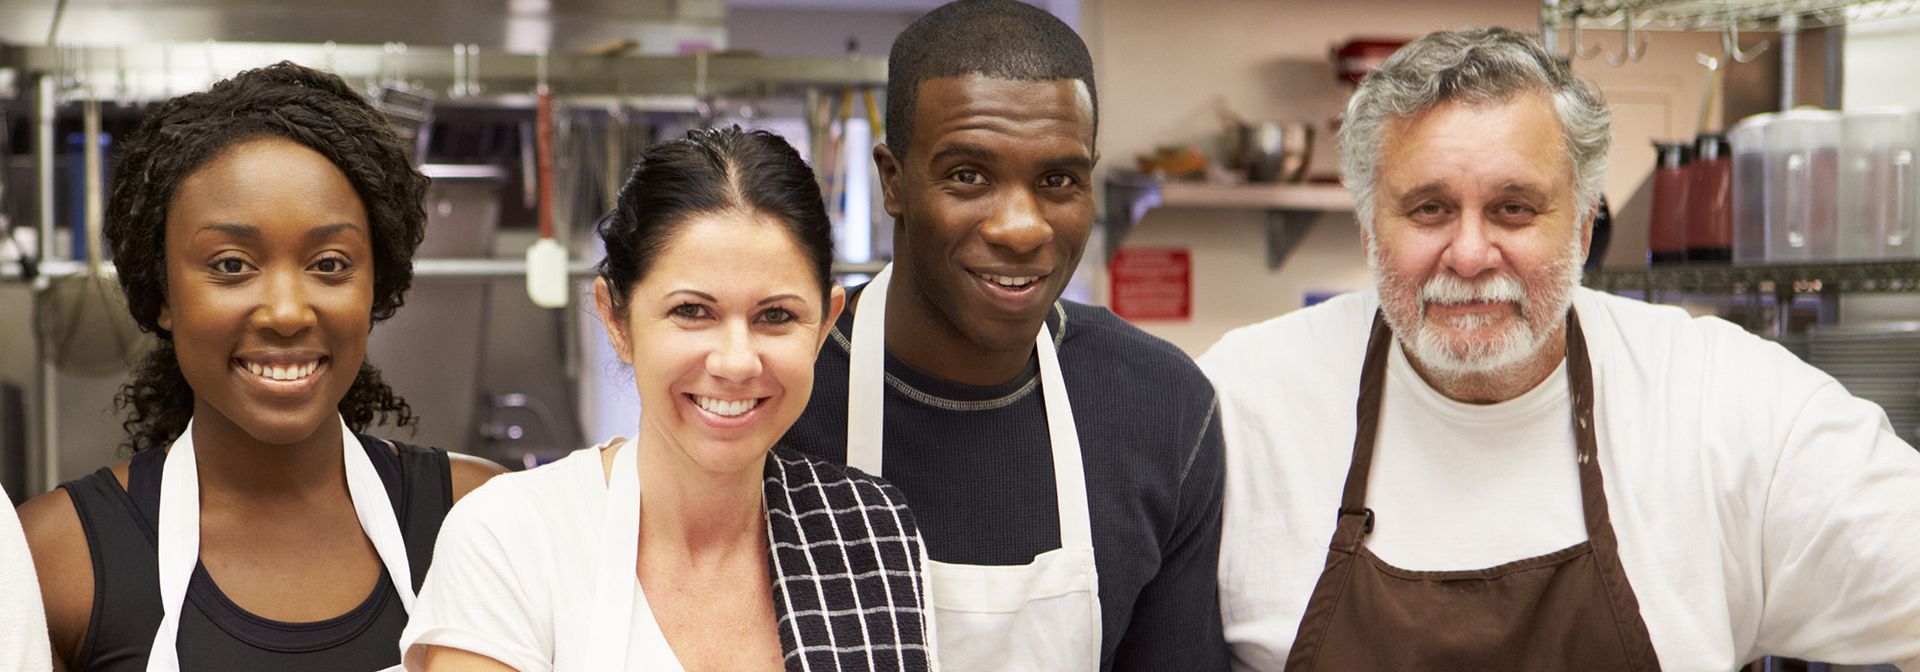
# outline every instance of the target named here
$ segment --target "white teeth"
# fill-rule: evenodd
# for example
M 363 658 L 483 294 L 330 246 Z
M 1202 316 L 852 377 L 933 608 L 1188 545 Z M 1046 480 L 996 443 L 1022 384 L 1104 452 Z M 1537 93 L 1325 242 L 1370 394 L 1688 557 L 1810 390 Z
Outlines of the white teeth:
M 742 415 L 756 407 L 760 401 L 756 399 L 749 399 L 734 401 L 725 401 L 703 396 L 693 395 L 693 398 L 698 406 L 712 413 L 725 417 L 736 417 Z
M 1008 287 L 1023 287 L 1036 281 L 1039 276 L 1001 276 L 982 273 L 980 275 L 991 282 Z
M 314 373 L 320 363 L 316 361 L 298 365 L 265 365 L 253 362 L 242 361 L 244 368 L 254 375 L 273 380 L 284 381 L 294 381 L 306 378 Z

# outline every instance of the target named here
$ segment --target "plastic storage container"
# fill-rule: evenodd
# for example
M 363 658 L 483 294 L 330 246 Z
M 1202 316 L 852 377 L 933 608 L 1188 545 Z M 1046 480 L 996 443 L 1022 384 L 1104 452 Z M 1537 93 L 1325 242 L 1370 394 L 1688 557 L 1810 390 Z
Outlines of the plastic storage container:
M 1827 261 L 1837 257 L 1837 242 L 1839 153 L 1842 137 L 1842 115 L 1837 112 L 1821 110 L 1794 110 L 1778 114 L 1767 128 L 1766 197 L 1767 260 L 1771 262 Z
M 1853 260 L 1920 257 L 1920 196 L 1916 195 L 1915 153 L 1920 150 L 1920 118 L 1906 108 L 1877 108 L 1845 113 L 1840 163 L 1837 241 L 1837 258 Z
M 1687 260 L 1688 218 L 1688 170 L 1693 154 L 1693 144 L 1681 142 L 1655 142 L 1656 164 L 1652 179 L 1652 204 L 1648 237 L 1648 260 L 1652 265 L 1681 262 Z
M 1765 161 L 1767 154 L 1766 129 L 1776 115 L 1770 113 L 1752 116 L 1735 125 L 1727 134 L 1733 157 L 1732 218 L 1735 264 L 1760 264 L 1766 261 L 1766 221 L 1765 217 L 1766 181 Z

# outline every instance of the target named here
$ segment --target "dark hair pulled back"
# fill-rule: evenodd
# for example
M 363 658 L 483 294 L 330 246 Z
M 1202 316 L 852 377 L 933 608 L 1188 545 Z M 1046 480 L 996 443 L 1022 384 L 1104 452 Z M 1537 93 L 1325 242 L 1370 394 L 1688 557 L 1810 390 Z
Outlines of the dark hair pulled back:
M 810 167 L 783 138 L 765 131 L 747 131 L 734 127 L 690 131 L 684 139 L 658 143 L 644 150 L 618 196 L 616 208 L 596 227 L 607 253 L 596 269 L 606 282 L 615 314 L 624 314 L 630 289 L 642 280 L 678 230 L 696 216 L 734 210 L 763 214 L 779 221 L 805 255 L 821 287 L 823 301 L 831 291 L 832 229 L 817 181 Z
M 168 445 L 183 432 L 194 409 L 194 395 L 179 367 L 171 334 L 157 323 L 167 292 L 165 231 L 170 209 L 180 182 L 229 148 L 248 140 L 271 137 L 293 141 L 320 153 L 347 177 L 366 208 L 372 240 L 374 278 L 373 321 L 388 319 L 401 306 L 412 279 L 412 256 L 424 237 L 426 217 L 423 202 L 429 180 L 411 165 L 403 144 L 384 116 L 337 76 L 288 62 L 239 73 L 205 91 L 173 98 L 148 114 L 117 156 L 104 233 L 113 250 L 116 269 L 133 318 L 142 329 L 160 336 L 160 344 L 142 363 L 116 397 L 116 405 L 130 411 L 123 425 L 129 435 L 127 446 L 136 451 Z M 360 431 L 382 419 L 401 427 L 415 423 L 409 406 L 382 381 L 378 371 L 364 361 L 339 409 L 350 430 Z

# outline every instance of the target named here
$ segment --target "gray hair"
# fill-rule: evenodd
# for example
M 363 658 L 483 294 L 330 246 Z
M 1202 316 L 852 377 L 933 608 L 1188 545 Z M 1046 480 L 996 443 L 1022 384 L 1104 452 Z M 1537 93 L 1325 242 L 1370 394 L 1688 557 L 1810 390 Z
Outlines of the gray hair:
M 1357 218 L 1365 230 L 1372 233 L 1377 172 L 1382 152 L 1381 135 L 1389 121 L 1414 116 L 1448 102 L 1475 104 L 1503 102 L 1525 92 L 1548 94 L 1559 119 L 1566 148 L 1573 167 L 1575 212 L 1584 219 L 1598 203 L 1607 170 L 1611 114 L 1595 88 L 1573 74 L 1564 58 L 1545 49 L 1533 36 L 1500 27 L 1434 32 L 1403 47 L 1364 79 L 1348 103 L 1344 121 L 1338 135 L 1344 184 L 1353 192 Z

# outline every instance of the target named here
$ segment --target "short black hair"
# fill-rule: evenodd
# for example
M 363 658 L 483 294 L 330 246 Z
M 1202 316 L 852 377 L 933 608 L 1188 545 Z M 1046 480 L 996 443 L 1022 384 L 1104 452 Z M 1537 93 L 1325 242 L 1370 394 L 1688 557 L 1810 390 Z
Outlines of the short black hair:
M 1051 13 L 1016 0 L 959 0 L 934 9 L 907 27 L 892 44 L 888 62 L 886 144 L 896 157 L 905 157 L 912 134 L 919 84 L 930 79 L 972 75 L 1023 81 L 1078 80 L 1087 86 L 1097 133 L 1098 105 L 1092 61 L 1083 39 Z
M 832 230 L 816 176 L 795 149 L 779 136 L 765 131 L 747 131 L 734 127 L 690 131 L 684 139 L 656 144 L 645 149 L 617 197 L 615 209 L 596 226 L 607 253 L 596 269 L 607 284 L 611 307 L 616 315 L 625 315 L 631 288 L 642 281 L 675 235 L 696 216 L 734 210 L 763 214 L 778 220 L 799 247 L 821 288 L 823 300 L 831 294 Z
M 348 179 L 363 203 L 370 226 L 374 273 L 373 322 L 387 319 L 401 306 L 413 276 L 412 256 L 425 237 L 424 197 L 430 181 L 411 164 L 405 147 L 385 117 L 336 75 L 286 62 L 244 71 L 203 91 L 173 98 L 145 117 L 118 155 L 104 229 L 132 317 L 142 330 L 159 335 L 160 344 L 135 371 L 115 399 L 119 407 L 132 409 L 123 425 L 129 434 L 128 446 L 135 451 L 167 446 L 184 430 L 194 407 L 194 395 L 179 367 L 171 334 L 157 323 L 167 292 L 165 231 L 179 183 L 230 148 L 250 140 L 272 137 L 294 141 L 324 156 Z M 382 381 L 379 372 L 364 361 L 339 409 L 349 429 L 359 432 L 382 417 L 401 427 L 414 423 L 409 406 Z

